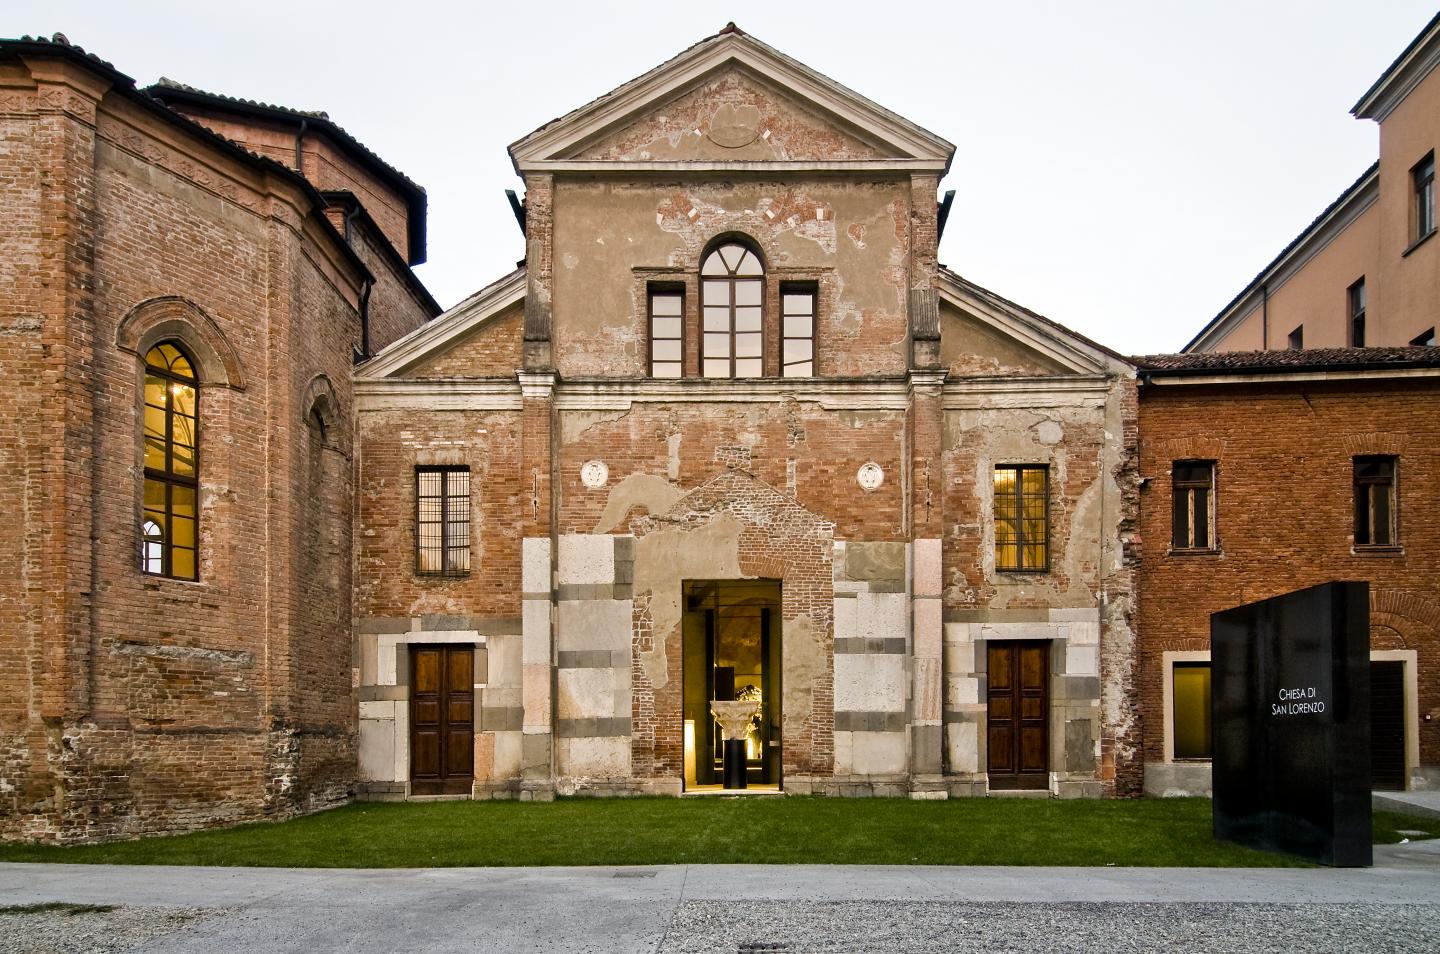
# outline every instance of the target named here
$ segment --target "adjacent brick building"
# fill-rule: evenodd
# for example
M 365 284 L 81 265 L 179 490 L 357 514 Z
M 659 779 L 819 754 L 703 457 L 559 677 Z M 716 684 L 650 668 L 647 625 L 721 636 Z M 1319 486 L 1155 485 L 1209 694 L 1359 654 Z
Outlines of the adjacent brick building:
M 1400 348 L 1252 352 L 1157 356 L 1140 360 L 1140 534 L 1143 541 L 1138 628 L 1142 635 L 1137 681 L 1144 713 L 1145 786 L 1149 794 L 1209 793 L 1208 714 L 1185 696 L 1208 678 L 1210 613 L 1336 579 L 1370 583 L 1374 721 L 1378 729 L 1371 748 L 1378 787 L 1428 787 L 1440 784 L 1440 519 L 1432 500 L 1440 475 L 1440 349 Z
M 438 310 L 411 276 L 405 258 L 371 240 L 385 234 L 361 213 L 348 235 L 331 224 L 332 203 L 286 163 L 258 156 L 162 104 L 121 73 L 60 39 L 0 41 L 0 371 L 13 398 L 0 435 L 0 504 L 20 522 L 0 561 L 0 825 L 5 835 L 83 841 L 288 815 L 345 800 L 354 782 L 354 701 L 350 672 L 352 364 L 369 334 L 377 346 L 421 324 Z M 388 194 L 400 235 L 423 235 L 424 204 Z M 343 143 L 328 156 L 336 168 L 363 170 L 367 162 Z M 151 365 L 162 345 L 181 357 L 165 378 Z M 423 258 L 423 245 L 410 244 L 408 261 Z

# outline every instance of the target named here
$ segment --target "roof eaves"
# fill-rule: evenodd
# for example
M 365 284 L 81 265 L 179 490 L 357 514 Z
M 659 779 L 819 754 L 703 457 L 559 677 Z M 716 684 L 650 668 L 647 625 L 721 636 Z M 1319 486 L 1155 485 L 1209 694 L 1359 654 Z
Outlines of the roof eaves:
M 331 119 L 328 112 L 303 110 L 210 92 L 167 78 L 162 79 L 142 91 L 162 102 L 175 101 L 291 123 L 304 122 L 308 127 L 331 137 L 344 149 L 360 160 L 361 164 L 406 196 L 409 222 L 408 265 L 422 264 L 426 257 L 426 220 L 428 212 L 428 197 L 424 188 L 393 166 Z
M 363 262 L 338 233 L 323 212 L 327 201 L 308 179 L 282 163 L 250 151 L 199 123 L 167 107 L 138 88 L 135 80 L 106 61 L 69 42 L 58 32 L 53 39 L 26 36 L 16 39 L 0 39 L 0 54 L 60 56 L 87 68 L 109 80 L 114 91 L 153 115 L 202 139 L 222 153 L 275 176 L 298 188 L 311 201 L 311 214 L 323 227 L 341 253 L 364 278 L 373 277 Z
M 1425 42 L 1435 36 L 1440 25 L 1440 13 L 1437 13 L 1417 34 L 1405 48 L 1365 92 L 1350 110 L 1351 114 L 1357 118 L 1377 118 L 1376 107 L 1378 102 L 1403 70 L 1409 63 L 1412 56 Z
M 1246 298 L 1271 279 L 1294 251 L 1320 232 L 1321 228 L 1333 215 L 1362 193 L 1374 181 L 1378 182 L 1378 159 L 1318 215 L 1290 242 L 1180 350 L 1186 352 L 1231 317 L 1232 311 Z
M 370 215 L 363 204 L 353 192 L 334 190 L 321 193 L 329 203 L 346 206 L 347 214 L 352 210 L 358 222 L 377 238 L 375 244 L 417 299 L 429 312 L 428 318 L 432 319 L 444 311 L 404 258 L 399 254 L 382 229 Z

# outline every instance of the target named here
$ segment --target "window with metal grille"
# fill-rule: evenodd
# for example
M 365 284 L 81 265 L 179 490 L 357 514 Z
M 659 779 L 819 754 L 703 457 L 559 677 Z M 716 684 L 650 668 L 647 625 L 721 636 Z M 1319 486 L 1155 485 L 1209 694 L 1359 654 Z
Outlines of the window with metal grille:
M 1174 461 L 1172 468 L 1172 547 L 1177 550 L 1214 550 L 1214 461 Z
M 710 378 L 745 378 L 762 376 L 764 268 L 756 252 L 737 241 L 726 241 L 705 256 L 701 269 L 702 338 L 701 375 Z
M 141 568 L 146 573 L 188 580 L 198 580 L 198 409 L 199 387 L 192 359 L 176 344 L 164 341 L 148 350 L 145 360 L 143 426 L 143 448 L 144 468 L 142 517 L 140 522 Z
M 1211 689 L 1211 664 L 1207 662 L 1175 662 L 1172 671 L 1172 701 L 1173 757 L 1177 759 L 1208 759 L 1212 758 Z
M 469 485 L 470 473 L 468 467 L 417 467 L 416 472 L 417 500 L 416 546 L 416 572 L 421 575 L 462 576 L 470 572 L 470 500 Z
M 648 304 L 650 339 L 650 376 L 657 378 L 678 378 L 683 376 L 684 346 L 684 293 L 682 287 L 653 285 L 648 290 Z
M 1366 333 L 1366 290 L 1365 281 L 1363 277 L 1347 289 L 1347 296 L 1350 324 L 1350 347 L 1365 347 Z
M 1357 547 L 1389 547 L 1397 544 L 1395 499 L 1397 460 L 1394 456 L 1371 455 L 1354 457 L 1353 463 L 1354 505 L 1354 542 Z
M 994 470 L 995 553 L 996 569 L 1006 571 L 1043 571 L 1048 569 L 1048 467 L 1041 465 L 1001 465 Z
M 1433 151 L 1411 170 L 1414 197 L 1413 212 L 1415 227 L 1413 239 L 1417 242 L 1432 233 L 1436 228 L 1434 196 L 1435 163 Z
M 815 373 L 815 340 L 817 289 L 813 283 L 783 285 L 781 291 L 782 327 L 782 376 L 787 377 L 812 377 Z

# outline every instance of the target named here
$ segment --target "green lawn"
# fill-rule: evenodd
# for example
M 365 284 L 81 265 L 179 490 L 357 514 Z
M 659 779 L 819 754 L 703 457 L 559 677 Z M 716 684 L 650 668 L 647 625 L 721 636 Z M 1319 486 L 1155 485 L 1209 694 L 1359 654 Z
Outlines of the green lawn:
M 1302 861 L 1217 842 L 1211 836 L 1210 801 L 1203 799 L 1073 801 L 986 799 L 927 801 L 788 797 L 737 799 L 706 798 L 564 799 L 551 803 L 485 802 L 357 804 L 286 822 L 96 846 L 0 845 L 0 861 L 306 867 L 377 867 L 557 865 L 647 865 L 677 863 L 1233 866 L 1299 866 Z M 1375 817 L 1376 842 L 1399 841 L 1398 829 L 1423 830 L 1440 837 L 1440 822 L 1378 812 Z

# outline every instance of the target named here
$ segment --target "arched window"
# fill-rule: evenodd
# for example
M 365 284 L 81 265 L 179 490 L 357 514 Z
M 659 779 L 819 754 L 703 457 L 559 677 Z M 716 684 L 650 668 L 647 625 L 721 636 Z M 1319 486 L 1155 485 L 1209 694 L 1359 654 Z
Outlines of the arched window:
M 764 267 L 754 250 L 737 241 L 726 241 L 714 248 L 704 259 L 701 269 L 702 338 L 701 371 L 705 378 L 745 378 L 762 376 Z
M 163 342 L 150 349 L 145 357 L 144 412 L 144 471 L 143 514 L 141 519 L 142 571 L 187 580 L 197 579 L 198 515 L 198 384 L 192 359 L 173 342 Z

